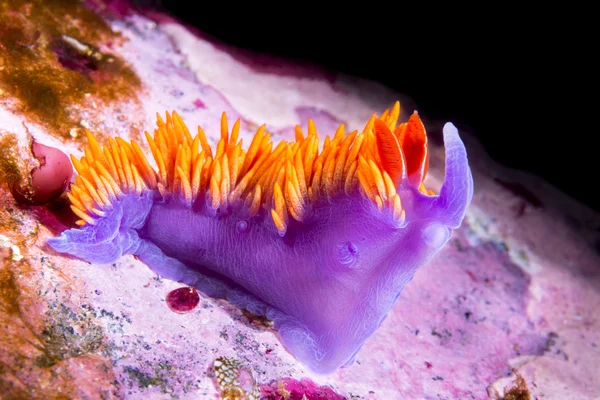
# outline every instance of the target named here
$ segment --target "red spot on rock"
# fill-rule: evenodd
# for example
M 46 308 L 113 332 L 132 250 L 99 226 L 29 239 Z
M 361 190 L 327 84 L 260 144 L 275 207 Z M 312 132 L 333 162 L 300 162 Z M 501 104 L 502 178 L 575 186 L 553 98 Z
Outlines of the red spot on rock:
M 475 274 L 471 271 L 466 271 L 466 272 L 469 277 L 473 282 L 477 282 L 477 279 Z
M 270 349 L 267 349 L 265 353 L 268 355 L 269 354 L 274 350 Z
M 33 169 L 30 174 L 30 183 L 23 180 L 16 181 L 11 191 L 16 201 L 23 204 L 32 205 L 40 205 L 45 204 L 59 197 L 67 188 L 72 176 L 73 170 L 69 159 L 66 154 L 58 149 L 34 142 L 32 146 L 32 153 L 39 161 L 39 167 Z
M 430 369 L 434 366 L 429 362 L 425 361 L 425 363 L 424 363 L 427 368 Z
M 290 378 L 283 378 L 271 382 L 267 384 L 261 385 L 261 400 L 320 400 L 347 400 L 344 396 L 337 394 L 328 386 L 319 386 L 308 378 L 305 378 L 300 381 Z
M 198 109 L 205 109 L 206 107 L 205 103 L 200 99 L 196 99 L 193 101 L 193 105 Z
M 179 313 L 183 313 L 188 312 L 196 308 L 199 303 L 200 298 L 195 288 L 191 287 L 183 287 L 174 290 L 168 293 L 166 300 L 168 307 L 173 311 Z

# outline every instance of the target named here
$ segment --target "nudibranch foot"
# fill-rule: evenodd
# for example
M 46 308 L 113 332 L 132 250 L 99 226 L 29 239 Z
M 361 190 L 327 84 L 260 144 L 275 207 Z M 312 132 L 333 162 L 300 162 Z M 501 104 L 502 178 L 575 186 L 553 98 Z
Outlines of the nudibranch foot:
M 429 162 L 425 130 L 416 113 L 398 127 L 399 104 L 379 117 L 373 116 L 361 133 L 344 134 L 343 125 L 332 138 L 327 137 L 320 152 L 314 124 L 310 123 L 306 138 L 298 127 L 295 142 L 273 145 L 263 125 L 245 152 L 238 140 L 239 121 L 234 124 L 230 137 L 226 119 L 223 115 L 221 137 L 215 153 L 208 145 L 202 130 L 193 138 L 177 114 L 167 115 L 166 123 L 159 117 L 154 137 L 146 134 L 157 169 L 150 165 L 137 143 L 110 139 L 102 149 L 90 133 L 90 144 L 81 160 L 71 158 L 79 174 L 69 196 L 81 227 L 63 232 L 60 237 L 48 240 L 53 249 L 96 263 L 112 263 L 127 253 L 135 256 L 160 276 L 192 286 L 209 296 L 226 299 L 233 304 L 272 321 L 285 347 L 300 361 L 316 373 L 329 373 L 351 362 L 367 339 L 375 332 L 416 270 L 427 262 L 447 243 L 453 230 L 461 223 L 473 193 L 473 184 L 464 146 L 452 124 L 444 127 L 446 151 L 446 179 L 438 196 L 423 185 Z

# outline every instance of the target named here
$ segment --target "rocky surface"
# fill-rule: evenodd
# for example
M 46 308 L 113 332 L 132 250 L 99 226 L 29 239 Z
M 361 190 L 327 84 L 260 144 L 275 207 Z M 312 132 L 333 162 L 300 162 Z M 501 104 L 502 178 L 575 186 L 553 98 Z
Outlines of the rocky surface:
M 321 135 L 330 134 L 340 121 L 352 129 L 360 129 L 373 112 L 380 112 L 400 98 L 404 118 L 417 108 L 429 130 L 432 153 L 429 184 L 436 189 L 444 176 L 440 128 L 445 121 L 432 121 L 406 97 L 371 83 L 301 65 L 244 53 L 210 40 L 166 16 L 95 3 L 93 10 L 80 6 L 56 10 L 36 3 L 16 2 L 12 10 L 2 5 L 2 24 L 9 25 L 0 40 L 0 179 L 0 390 L 6 398 L 151 399 L 220 398 L 213 362 L 220 357 L 231 357 L 244 366 L 266 398 L 294 398 L 290 393 L 307 389 L 307 398 L 392 399 L 599 399 L 600 323 L 600 217 L 535 177 L 495 165 L 468 132 L 460 132 L 466 142 L 475 180 L 475 196 L 466 220 L 442 252 L 416 274 L 379 330 L 358 353 L 355 364 L 327 376 L 312 376 L 283 349 L 269 325 L 223 302 L 201 297 L 198 307 L 187 313 L 173 312 L 166 303 L 167 294 L 182 285 L 156 277 L 144 264 L 128 256 L 113 265 L 92 265 L 56 254 L 44 244 L 70 221 L 63 201 L 46 207 L 18 205 L 10 193 L 10 184 L 37 165 L 30 146 L 31 140 L 80 156 L 86 127 L 103 137 L 116 135 L 138 139 L 155 125 L 155 113 L 175 109 L 191 128 L 201 125 L 215 145 L 222 111 L 231 119 L 242 118 L 242 135 L 248 136 L 263 122 L 279 139 L 293 138 L 293 126 L 313 118 Z M 56 86 L 36 77 L 40 71 L 63 79 L 76 77 L 86 84 Z M 24 90 L 23 81 L 37 83 L 37 103 Z M 8 61 L 29 58 L 36 61 L 17 65 Z

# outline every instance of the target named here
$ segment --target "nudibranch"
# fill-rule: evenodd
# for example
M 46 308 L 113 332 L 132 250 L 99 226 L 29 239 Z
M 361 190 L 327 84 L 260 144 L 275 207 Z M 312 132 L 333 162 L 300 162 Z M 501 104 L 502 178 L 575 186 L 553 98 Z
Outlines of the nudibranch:
M 103 148 L 89 131 L 88 144 L 81 159 L 70 156 L 78 174 L 68 193 L 79 226 L 48 240 L 53 249 L 93 263 L 112 263 L 127 254 L 134 255 L 160 276 L 192 286 L 211 297 L 224 298 L 236 306 L 272 320 L 282 343 L 299 361 L 316 373 L 326 374 L 351 364 L 362 345 L 379 327 L 407 282 L 413 278 L 414 273 L 440 250 L 463 219 L 473 193 L 473 183 L 465 148 L 454 125 L 447 123 L 443 130 L 446 153 L 445 180 L 438 195 L 424 185 L 429 159 L 426 131 L 416 111 L 406 122 L 397 125 L 400 107 L 398 102 L 380 116 L 373 115 L 361 132 L 345 133 L 343 123 L 332 137 L 327 136 L 321 146 L 313 121 L 309 122 L 306 136 L 300 127 L 296 127 L 295 140 L 274 145 L 264 124 L 258 129 L 247 150 L 243 150 L 238 119 L 230 131 L 225 113 L 222 117 L 220 141 L 213 152 L 202 129 L 193 137 L 177 112 L 166 113 L 166 121 L 158 115 L 153 137 L 146 131 L 146 138 L 154 160 L 146 157 L 138 142 L 110 138 Z

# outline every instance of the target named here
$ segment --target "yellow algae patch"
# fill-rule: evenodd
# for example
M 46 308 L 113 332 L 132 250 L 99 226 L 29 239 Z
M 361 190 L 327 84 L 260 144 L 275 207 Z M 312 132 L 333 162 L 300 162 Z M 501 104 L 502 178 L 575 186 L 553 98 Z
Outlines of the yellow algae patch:
M 79 1 L 71 0 L 40 0 L 34 1 L 10 0 L 0 2 L 0 100 L 14 107 L 31 121 L 44 126 L 57 136 L 72 139 L 68 132 L 80 122 L 73 106 L 80 104 L 88 95 L 105 102 L 136 98 L 141 81 L 132 69 L 121 59 L 115 55 L 103 53 L 98 50 L 101 44 L 110 43 L 118 44 L 123 39 L 119 33 L 115 33 L 103 19 Z

